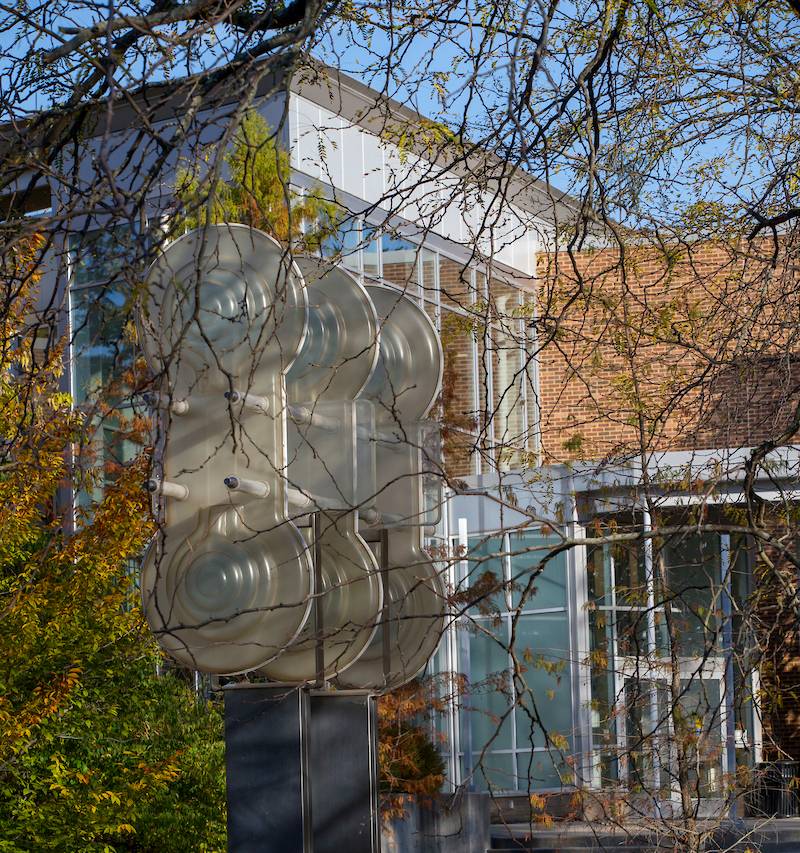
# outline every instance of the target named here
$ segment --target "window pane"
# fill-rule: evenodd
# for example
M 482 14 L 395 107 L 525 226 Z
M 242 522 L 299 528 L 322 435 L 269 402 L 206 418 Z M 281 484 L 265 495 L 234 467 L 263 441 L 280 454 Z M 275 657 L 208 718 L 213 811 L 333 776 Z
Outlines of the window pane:
M 79 404 L 95 396 L 101 391 L 118 400 L 129 392 L 125 382 L 125 373 L 133 366 L 133 329 L 127 297 L 120 284 L 80 289 L 72 291 L 73 361 L 75 402 Z
M 69 242 L 72 267 L 72 284 L 77 285 L 106 282 L 115 276 L 131 259 L 136 257 L 134 238 L 128 225 L 122 224 L 111 227 L 89 231 L 83 234 L 71 235 Z
M 558 789 L 573 782 L 573 775 L 563 756 L 557 752 L 552 753 L 545 751 L 525 751 L 517 753 L 517 766 L 518 780 L 517 789 L 521 791 L 554 788 Z
M 613 711 L 616 700 L 615 696 L 612 623 L 612 612 L 604 610 L 593 610 L 588 613 L 589 620 L 591 651 L 591 723 L 595 748 L 611 749 L 616 739 L 616 731 Z
M 592 546 L 587 548 L 587 562 L 588 592 L 590 601 L 598 605 L 612 605 L 611 591 L 612 582 L 611 577 L 611 568 L 608 549 L 602 546 Z
M 682 693 L 679 702 L 681 713 L 678 722 L 683 724 L 682 734 L 688 751 L 689 781 L 694 789 L 694 796 L 708 796 L 721 793 L 722 781 L 722 752 L 723 748 L 721 723 L 722 717 L 720 682 L 716 680 L 694 678 L 681 683 Z
M 674 624 L 674 632 L 680 653 L 686 655 L 699 654 L 718 645 L 720 594 L 720 543 L 718 534 L 705 535 L 686 535 L 666 541 L 661 552 L 666 567 L 670 603 Z
M 470 657 L 470 678 L 469 695 L 463 699 L 460 717 L 462 726 L 462 742 L 467 743 L 463 726 L 471 725 L 472 751 L 480 751 L 491 741 L 491 749 L 511 749 L 511 715 L 508 711 L 512 704 L 509 677 L 509 662 L 505 642 L 505 629 L 493 625 L 487 620 L 479 620 L 478 624 L 485 630 L 470 633 L 469 639 Z
M 619 610 L 615 612 L 614 621 L 614 627 L 617 637 L 619 654 L 624 656 L 633 657 L 640 661 L 648 657 L 647 620 L 647 611 L 643 609 Z
M 571 736 L 572 716 L 570 681 L 570 654 L 568 621 L 566 613 L 523 615 L 517 621 L 514 649 L 519 664 L 528 669 L 522 676 L 525 692 L 520 695 L 516 712 L 517 743 L 519 747 L 528 746 L 545 747 L 544 732 L 564 738 Z
M 460 581 L 460 592 L 470 606 L 469 612 L 474 615 L 503 613 L 507 610 L 504 591 L 505 579 L 503 559 L 500 555 L 503 551 L 503 537 L 471 537 L 468 541 L 468 549 L 462 566 L 466 565 L 466 576 Z
M 647 606 L 647 591 L 644 558 L 644 548 L 637 543 L 630 544 L 616 543 L 611 546 L 611 558 L 614 564 L 615 582 L 615 588 L 618 605 L 635 606 Z
M 473 473 L 474 467 L 472 455 L 476 439 L 478 416 L 478 407 L 474 378 L 475 341 L 469 318 L 443 309 L 441 320 L 441 339 L 444 355 L 444 364 L 442 380 L 442 424 L 446 469 L 449 476 L 463 476 Z
M 655 765 L 654 758 L 657 751 L 659 765 L 667 771 L 661 773 L 660 786 L 664 795 L 669 792 L 670 745 L 668 738 L 658 736 L 666 734 L 669 715 L 669 696 L 665 682 L 627 678 L 625 682 L 625 705 L 626 747 L 624 755 L 627 763 L 628 781 L 630 785 L 653 791 Z
M 492 297 L 491 311 L 492 323 L 489 342 L 493 389 L 491 415 L 494 425 L 495 458 L 498 469 L 505 470 L 519 466 L 525 447 L 526 438 L 523 388 L 526 380 L 519 320 L 519 292 L 499 282 L 492 281 L 489 286 Z
M 379 238 L 376 234 L 376 229 L 372 226 L 364 225 L 362 229 L 362 243 L 363 271 L 365 276 L 380 277 L 379 256 Z
M 324 257 L 340 260 L 345 267 L 354 271 L 359 271 L 359 256 L 358 252 L 359 240 L 359 224 L 356 218 L 348 218 L 338 226 L 336 232 L 326 237 L 321 246 L 321 250 Z
M 526 400 L 527 414 L 527 452 L 534 454 L 539 451 L 540 438 L 539 433 L 540 415 L 538 393 L 536 386 L 536 366 L 539 361 L 539 355 L 537 351 L 536 330 L 533 324 L 535 317 L 535 295 L 523 291 L 524 306 L 522 310 L 523 317 L 521 331 L 526 357 L 526 368 L 523 378 L 523 383 Z
M 556 538 L 529 531 L 510 534 L 509 552 L 511 556 L 512 608 L 535 609 L 567 606 L 566 577 L 566 553 L 562 552 L 548 561 L 542 570 L 540 563 L 550 549 L 559 542 Z M 533 573 L 538 573 L 527 593 L 526 589 Z
M 402 289 L 410 298 L 417 299 L 419 295 L 416 272 L 417 246 L 409 241 L 389 234 L 383 234 L 382 239 L 381 253 L 382 257 L 382 277 L 386 280 L 395 284 Z
M 423 298 L 435 304 L 438 300 L 438 278 L 437 271 L 438 257 L 436 253 L 427 249 L 421 249 L 418 256 L 419 270 L 418 276 Z
M 470 311 L 474 298 L 472 283 L 472 273 L 469 267 L 439 255 L 439 284 L 442 306 L 462 312 Z
M 495 792 L 502 791 L 514 791 L 518 790 L 516 777 L 514 771 L 513 757 L 512 753 L 499 753 L 487 752 L 481 760 L 480 753 L 476 753 L 473 758 L 474 776 L 476 790 Z

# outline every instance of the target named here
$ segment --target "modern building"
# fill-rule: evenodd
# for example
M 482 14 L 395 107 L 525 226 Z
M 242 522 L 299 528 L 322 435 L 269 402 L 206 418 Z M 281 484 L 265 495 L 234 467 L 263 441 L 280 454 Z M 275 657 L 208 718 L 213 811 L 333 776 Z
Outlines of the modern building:
M 642 497 L 656 495 L 660 528 L 669 515 L 697 504 L 713 520 L 742 504 L 746 448 L 766 435 L 763 418 L 749 431 L 731 431 L 741 412 L 729 407 L 726 421 L 691 430 L 683 423 L 653 443 L 643 462 L 617 450 L 630 439 L 627 415 L 597 405 L 581 377 L 567 369 L 581 337 L 552 347 L 537 339 L 534 322 L 549 281 L 552 241 L 559 222 L 575 220 L 576 202 L 518 172 L 506 180 L 502 162 L 484 153 L 461 172 L 446 143 L 403 143 L 392 130 L 392 122 L 424 125 L 424 119 L 353 80 L 332 72 L 308 80 L 296 77 L 287 92 L 267 80 L 258 109 L 290 154 L 292 184 L 299 193 L 323 191 L 349 214 L 335 249 L 355 275 L 392 284 L 419 301 L 441 333 L 445 356 L 443 390 L 445 505 L 431 542 L 446 557 L 454 614 L 430 671 L 463 673 L 465 688 L 437 723 L 448 756 L 450 780 L 501 793 L 614 788 L 646 779 L 666 801 L 676 795 L 669 747 L 662 736 L 648 737 L 655 719 L 663 732 L 674 731 L 676 715 L 697 720 L 696 779 L 704 797 L 722 798 L 725 774 L 762 759 L 765 731 L 788 752 L 800 744 L 800 733 L 761 714 L 759 668 L 742 665 L 750 640 L 735 618 L 753 585 L 752 546 L 742 536 L 706 531 L 659 544 L 659 556 L 681 600 L 662 603 L 652 543 L 653 505 Z M 137 274 L 123 262 L 171 210 L 174 176 L 182 160 L 219 137 L 232 104 L 218 103 L 202 124 L 202 135 L 172 154 L 146 192 L 145 221 L 109 221 L 99 205 L 88 215 L 69 217 L 70 240 L 52 247 L 53 264 L 40 306 L 46 315 L 68 291 L 72 357 L 71 389 L 77 404 L 89 406 L 98 390 L 126 395 L 126 371 L 136 370 L 136 343 L 128 313 Z M 77 186 L 134 186 L 157 156 L 156 134 L 138 134 L 136 109 L 120 103 L 111 134 L 88 136 L 63 172 L 75 167 Z M 756 484 L 765 500 L 794 500 L 797 452 L 777 449 L 769 477 Z M 95 450 L 104 462 L 123 463 L 132 451 L 114 419 L 95 411 L 100 429 Z M 163 85 L 145 93 L 159 133 L 166 136 L 186 107 Z M 56 210 L 64 204 L 64 183 L 41 181 L 37 204 Z M 672 672 L 665 660 L 676 660 L 685 689 L 681 706 L 668 701 Z M 665 630 L 667 618 L 680 622 L 681 646 L 670 659 Z M 632 532 L 630 543 L 583 544 L 609 530 Z M 612 373 L 597 380 L 610 396 L 614 388 Z M 655 260 L 642 285 L 660 280 Z M 678 288 L 697 274 L 686 268 Z M 101 172 L 110 155 L 114 177 Z

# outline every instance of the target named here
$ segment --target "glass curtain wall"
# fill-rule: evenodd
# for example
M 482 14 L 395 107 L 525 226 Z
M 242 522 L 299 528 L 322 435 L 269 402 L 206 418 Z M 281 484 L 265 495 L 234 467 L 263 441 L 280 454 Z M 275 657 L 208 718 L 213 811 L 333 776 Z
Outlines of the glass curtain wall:
M 539 530 L 474 537 L 459 544 L 465 554 L 458 565 L 457 595 L 464 611 L 456 633 L 457 669 L 467 677 L 467 689 L 460 701 L 460 778 L 481 790 L 497 792 L 553 790 L 572 783 L 573 710 L 571 688 L 573 658 L 570 651 L 569 590 L 566 555 L 541 562 L 554 540 Z
M 494 470 L 507 470 L 529 461 L 528 451 L 536 451 L 536 441 L 529 438 L 537 417 L 532 391 L 535 378 L 530 372 L 529 349 L 523 317 L 525 309 L 521 291 L 495 277 L 489 283 L 485 274 L 391 232 L 379 231 L 354 216 L 323 244 L 323 253 L 337 258 L 358 275 L 392 284 L 420 303 L 441 334 L 445 359 L 441 404 L 446 472 L 451 476 L 464 476 Z
M 85 231 L 70 240 L 70 313 L 72 356 L 72 392 L 74 404 L 87 412 L 96 426 L 90 446 L 81 450 L 88 466 L 99 471 L 95 484 L 78 497 L 83 504 L 91 497 L 100 498 L 103 484 L 114 478 L 117 468 L 131 461 L 141 448 L 128 438 L 128 420 L 134 413 L 132 393 L 135 352 L 135 334 L 130 301 L 130 288 L 121 273 L 134 254 L 134 234 L 127 225 Z

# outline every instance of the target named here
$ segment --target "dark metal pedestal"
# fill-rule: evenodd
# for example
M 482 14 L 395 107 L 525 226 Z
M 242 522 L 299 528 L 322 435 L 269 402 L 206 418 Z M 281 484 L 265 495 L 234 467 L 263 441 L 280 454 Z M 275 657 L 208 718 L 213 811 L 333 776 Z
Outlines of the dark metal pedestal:
M 233 853 L 312 853 L 310 826 L 310 792 L 307 785 L 308 771 L 308 720 L 309 698 L 306 691 L 288 688 L 237 687 L 225 690 L 225 719 L 228 849 Z
M 313 853 L 380 853 L 380 832 L 378 808 L 375 698 L 365 693 L 312 691 L 310 698 L 310 764 L 313 837 Z
M 225 690 L 225 723 L 228 808 L 228 850 L 235 853 L 380 853 L 380 838 L 377 781 L 375 698 L 366 693 L 353 691 L 311 691 L 289 687 L 235 686 Z

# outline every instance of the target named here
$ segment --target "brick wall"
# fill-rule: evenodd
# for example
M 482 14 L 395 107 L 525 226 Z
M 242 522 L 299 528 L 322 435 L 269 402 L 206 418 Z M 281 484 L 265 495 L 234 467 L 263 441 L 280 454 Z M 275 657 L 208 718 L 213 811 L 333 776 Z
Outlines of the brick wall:
M 538 320 L 543 451 L 547 461 L 623 458 L 640 450 L 708 448 L 753 445 L 785 429 L 798 402 L 799 309 L 798 279 L 785 252 L 773 269 L 769 247 L 705 243 L 690 245 L 656 245 L 581 253 L 573 259 L 563 254 L 541 258 Z

